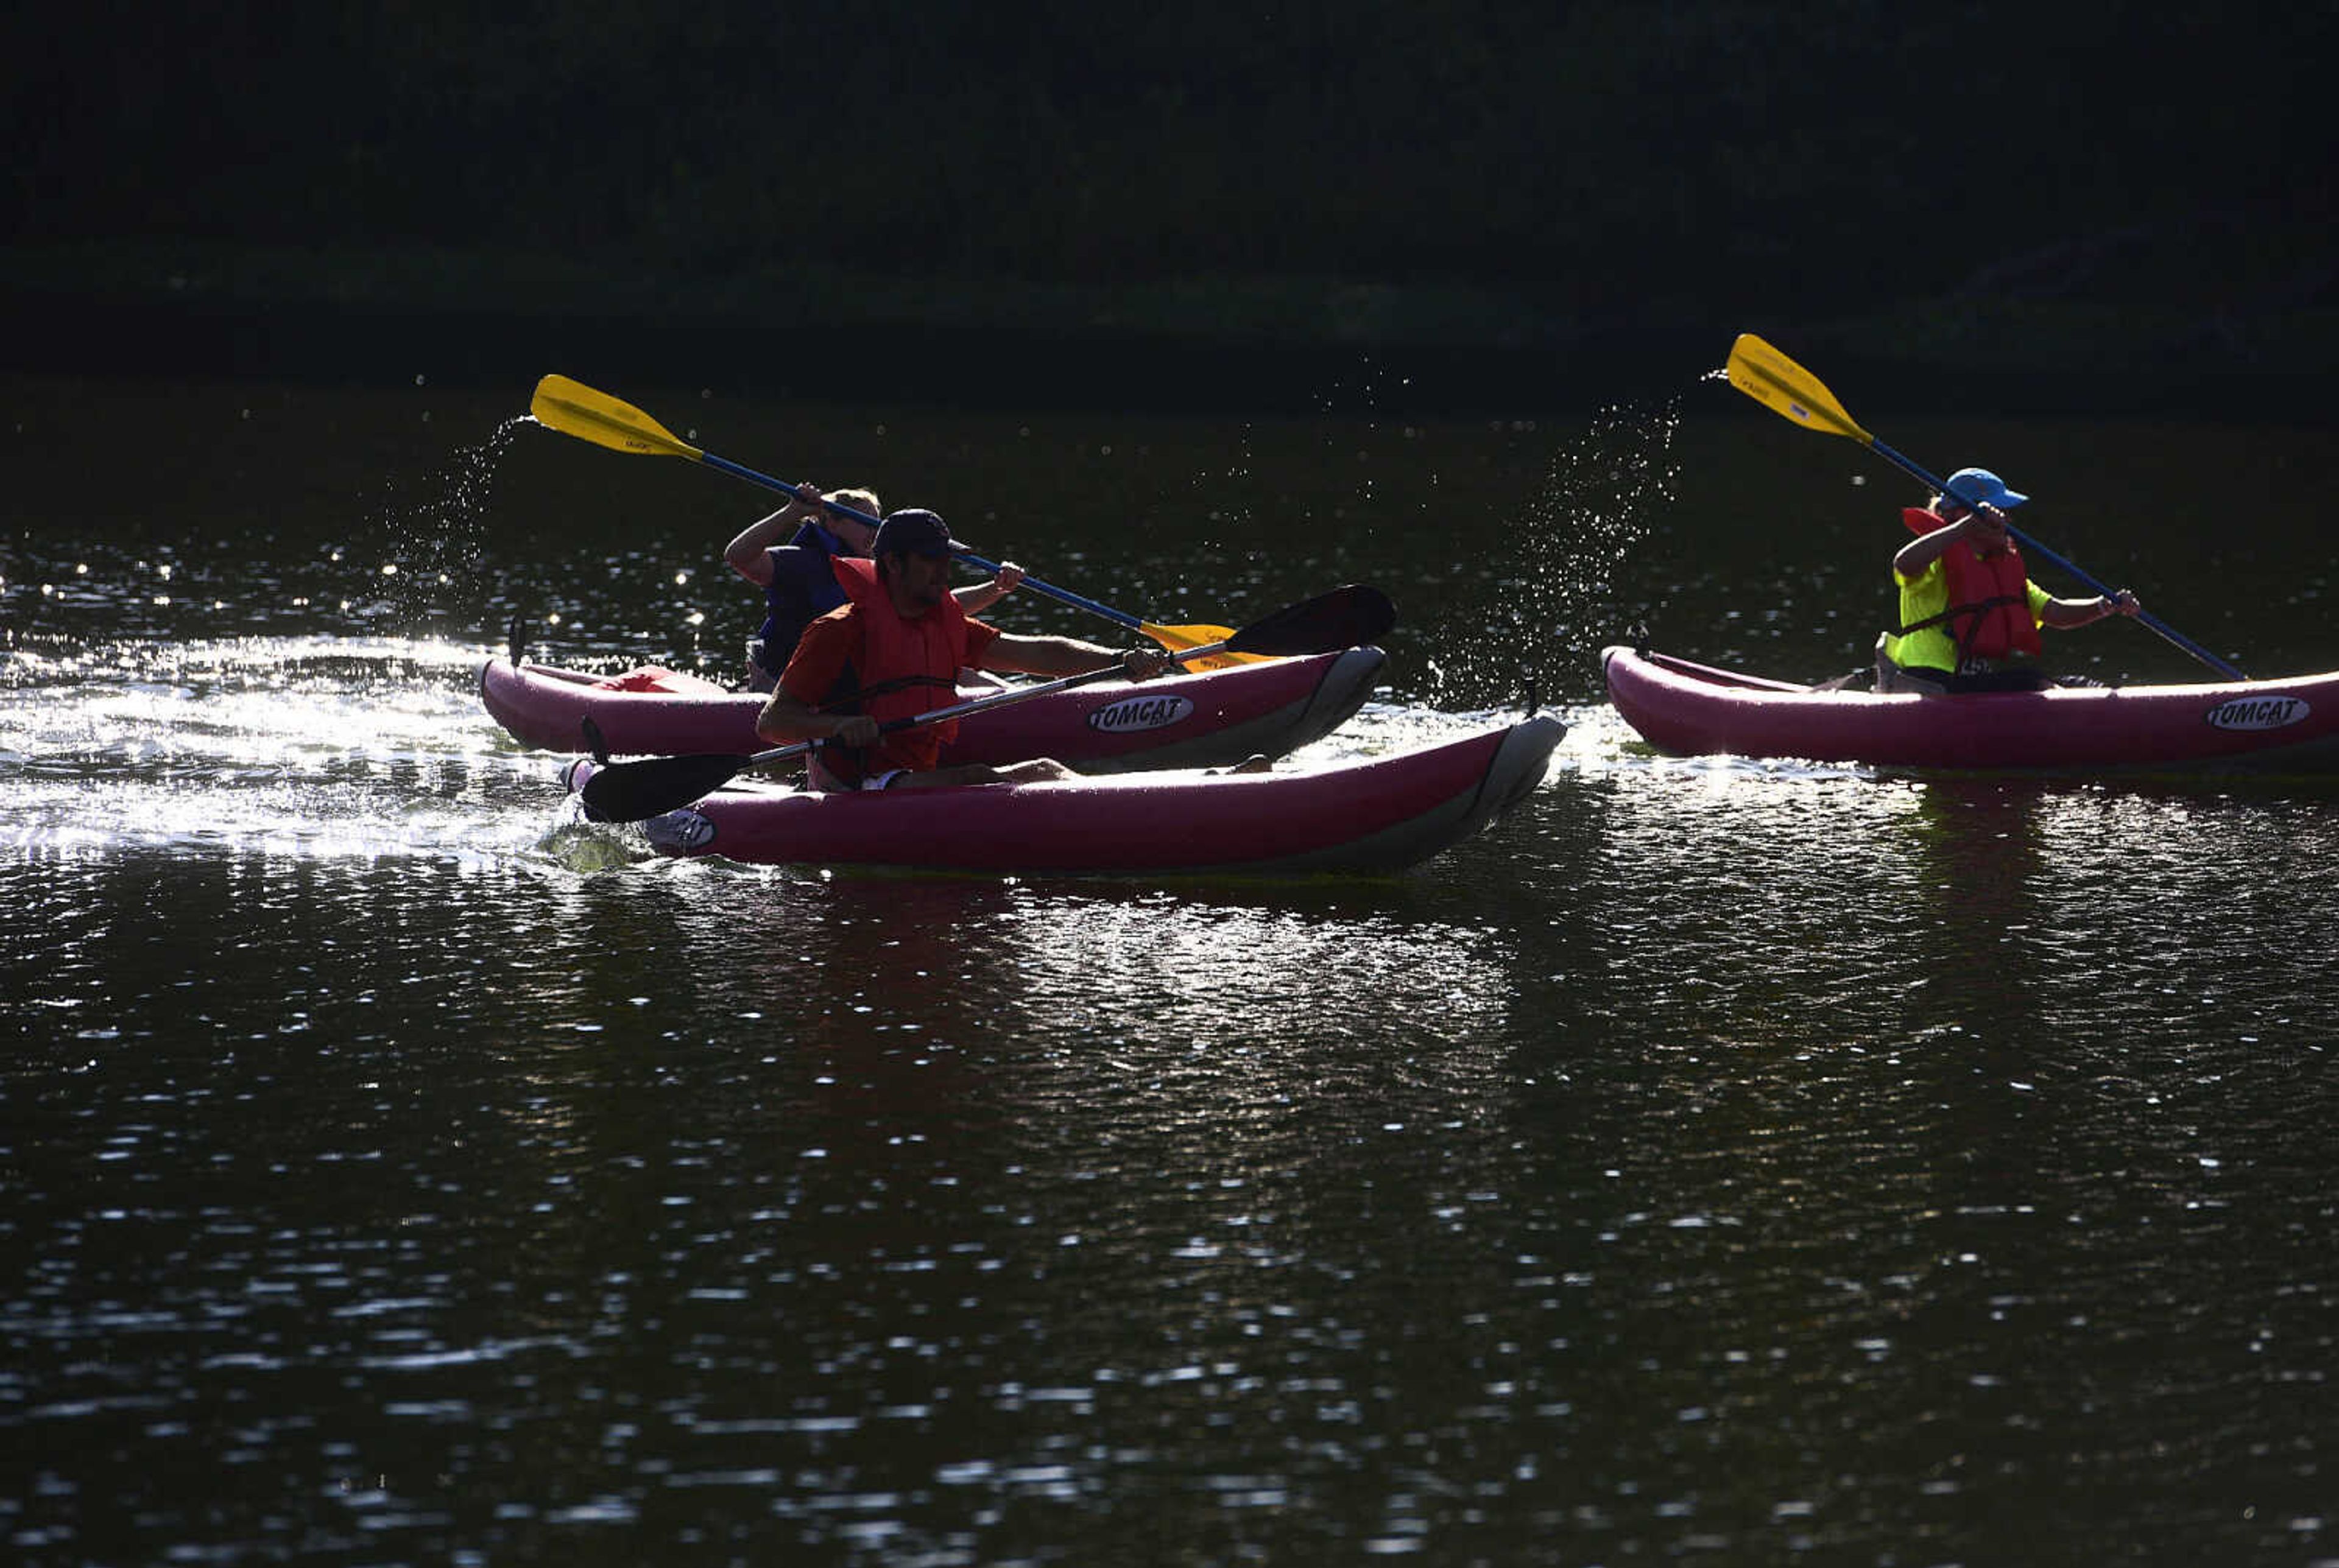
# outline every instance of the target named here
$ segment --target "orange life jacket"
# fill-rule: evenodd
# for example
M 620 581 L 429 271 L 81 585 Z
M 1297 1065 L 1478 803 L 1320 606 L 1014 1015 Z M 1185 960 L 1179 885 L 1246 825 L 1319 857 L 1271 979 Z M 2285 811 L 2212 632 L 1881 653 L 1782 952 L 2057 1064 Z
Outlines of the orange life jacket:
M 947 593 L 922 616 L 908 619 L 898 614 L 872 559 L 833 557 L 832 568 L 850 599 L 862 627 L 863 658 L 853 672 L 857 693 L 836 705 L 868 714 L 882 724 L 949 705 L 955 700 L 957 671 L 968 662 L 967 617 L 953 594 Z M 957 720 L 951 720 L 916 730 L 899 732 L 880 744 L 880 753 L 903 765 L 929 767 L 958 731 Z
M 1959 661 L 1975 658 L 2003 658 L 2016 654 L 2037 657 L 2043 650 L 2038 629 L 2029 609 L 2027 569 L 2010 539 L 2004 549 L 1983 557 L 1963 540 L 1950 545 L 1941 556 L 1949 607 L 1938 615 L 1898 630 L 1901 636 L 1934 625 L 1943 625 L 1957 645 Z M 1922 536 L 1947 526 L 1947 519 L 1926 508 L 1911 508 L 1903 509 L 1904 521 L 1913 533 Z

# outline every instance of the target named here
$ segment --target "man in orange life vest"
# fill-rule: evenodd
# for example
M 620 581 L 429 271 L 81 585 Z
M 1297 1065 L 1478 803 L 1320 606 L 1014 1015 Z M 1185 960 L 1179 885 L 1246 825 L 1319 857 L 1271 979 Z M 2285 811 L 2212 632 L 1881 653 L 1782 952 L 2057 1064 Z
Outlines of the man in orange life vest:
M 999 669 L 1051 677 L 1086 673 L 1119 660 L 1132 678 L 1147 679 L 1170 666 L 1167 656 L 1154 647 L 1118 652 L 1068 637 L 1010 635 L 968 616 L 949 588 L 949 568 L 956 545 L 941 517 L 914 508 L 887 515 L 871 544 L 871 559 L 838 556 L 830 564 L 851 601 L 808 626 L 756 723 L 759 735 L 777 745 L 831 738 L 841 744 L 812 754 L 811 778 L 816 788 L 862 790 L 1065 778 L 1073 772 L 1053 759 L 1037 758 L 997 768 L 982 764 L 938 765 L 942 748 L 955 733 L 955 721 L 879 734 L 880 724 L 949 705 L 956 700 L 956 673 L 962 667 Z
M 2029 580 L 2008 529 L 2005 513 L 2027 500 L 1989 470 L 1968 467 L 1950 476 L 1949 489 L 1975 502 L 1970 508 L 1948 495 L 1936 497 L 1929 508 L 1905 508 L 1902 518 L 1918 536 L 1897 552 L 1892 567 L 1900 593 L 1900 626 L 1878 639 L 1876 690 L 1935 694 L 2038 689 L 2058 684 L 2025 660 L 2039 656 L 2041 626 L 2061 629 L 2085 626 L 2112 615 L 2137 616 L 2141 606 L 2132 592 L 2086 598 L 2057 598 Z

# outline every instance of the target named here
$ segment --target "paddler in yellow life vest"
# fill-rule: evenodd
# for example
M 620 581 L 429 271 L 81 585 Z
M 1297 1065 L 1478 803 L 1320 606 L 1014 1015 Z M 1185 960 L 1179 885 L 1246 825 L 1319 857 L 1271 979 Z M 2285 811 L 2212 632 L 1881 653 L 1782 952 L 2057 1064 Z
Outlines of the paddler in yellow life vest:
M 1876 690 L 1929 695 L 2042 689 L 2057 684 L 2095 684 L 2076 676 L 2058 682 L 2031 663 L 2040 653 L 2039 627 L 2065 629 L 2091 624 L 2111 615 L 2137 616 L 2142 606 L 2126 588 L 2114 597 L 2058 598 L 2030 581 L 2007 527 L 2005 513 L 2029 498 L 2010 489 L 1990 470 L 1968 467 L 1950 476 L 1948 490 L 1975 502 L 1971 508 L 1944 493 L 1926 508 L 1904 509 L 1903 521 L 1918 536 L 1901 547 L 1892 560 L 1900 606 L 1900 626 L 1878 638 Z

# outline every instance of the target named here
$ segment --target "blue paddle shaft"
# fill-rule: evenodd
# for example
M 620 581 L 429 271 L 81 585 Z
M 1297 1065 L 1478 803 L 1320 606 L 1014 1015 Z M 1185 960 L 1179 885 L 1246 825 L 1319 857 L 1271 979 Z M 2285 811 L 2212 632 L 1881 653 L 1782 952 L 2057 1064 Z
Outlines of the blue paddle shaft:
M 1138 617 L 1027 575 L 1020 586 L 1076 608 L 1081 609 L 1131 629 L 1140 629 L 1146 624 Z M 801 500 L 799 487 L 705 451 L 698 453 L 704 464 Z M 883 519 L 854 508 L 832 501 L 823 503 L 830 510 L 876 528 Z M 997 574 L 1000 565 L 962 548 L 958 556 L 975 569 Z
M 2240 669 L 2166 625 L 2148 612 L 2142 612 L 2136 617 L 2155 633 L 2221 674 L 2236 680 L 2250 679 Z M 2021 548 L 2064 572 L 2108 599 L 2117 597 L 2115 590 L 2008 524 L 2008 532 Z M 1911 459 L 1880 440 L 1870 438 L 1870 449 L 1936 491 L 1974 510 L 1978 503 L 1958 493 Z

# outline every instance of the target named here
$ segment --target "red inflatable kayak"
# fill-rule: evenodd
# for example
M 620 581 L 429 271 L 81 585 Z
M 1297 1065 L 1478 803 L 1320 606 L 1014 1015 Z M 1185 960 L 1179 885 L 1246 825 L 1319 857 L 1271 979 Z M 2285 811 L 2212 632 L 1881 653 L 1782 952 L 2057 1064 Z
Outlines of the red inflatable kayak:
M 1612 646 L 1601 653 L 1610 699 L 1626 723 L 1659 750 L 1673 754 L 1786 757 L 1920 769 L 2107 771 L 2118 769 L 2324 770 L 2339 765 L 2339 673 L 2280 679 L 1934 696 L 1815 688 L 1704 666 L 1660 654 Z
M 693 805 L 637 825 L 659 852 L 676 856 L 719 855 L 746 863 L 912 867 L 1010 873 L 1389 872 L 1417 862 L 1474 833 L 1539 784 L 1565 725 L 1544 715 L 1411 753 L 1318 768 L 1248 774 L 1136 773 L 1057 782 L 824 794 L 760 783 L 719 791 Z M 564 784 L 580 792 L 597 764 L 582 758 L 563 766 Z
M 1099 682 L 964 718 L 944 763 L 1003 763 L 1047 755 L 1088 773 L 1228 765 L 1256 754 L 1277 757 L 1328 734 L 1361 708 L 1387 661 L 1378 647 L 1355 647 L 1336 654 L 1266 661 L 1140 683 Z M 752 754 L 765 747 L 753 727 L 765 698 L 732 691 L 702 678 L 651 666 L 612 678 L 498 657 L 484 666 L 479 688 L 486 709 L 512 736 L 528 745 L 567 752 L 591 750 L 582 721 L 592 718 L 611 754 Z M 968 688 L 969 698 L 1000 688 Z

